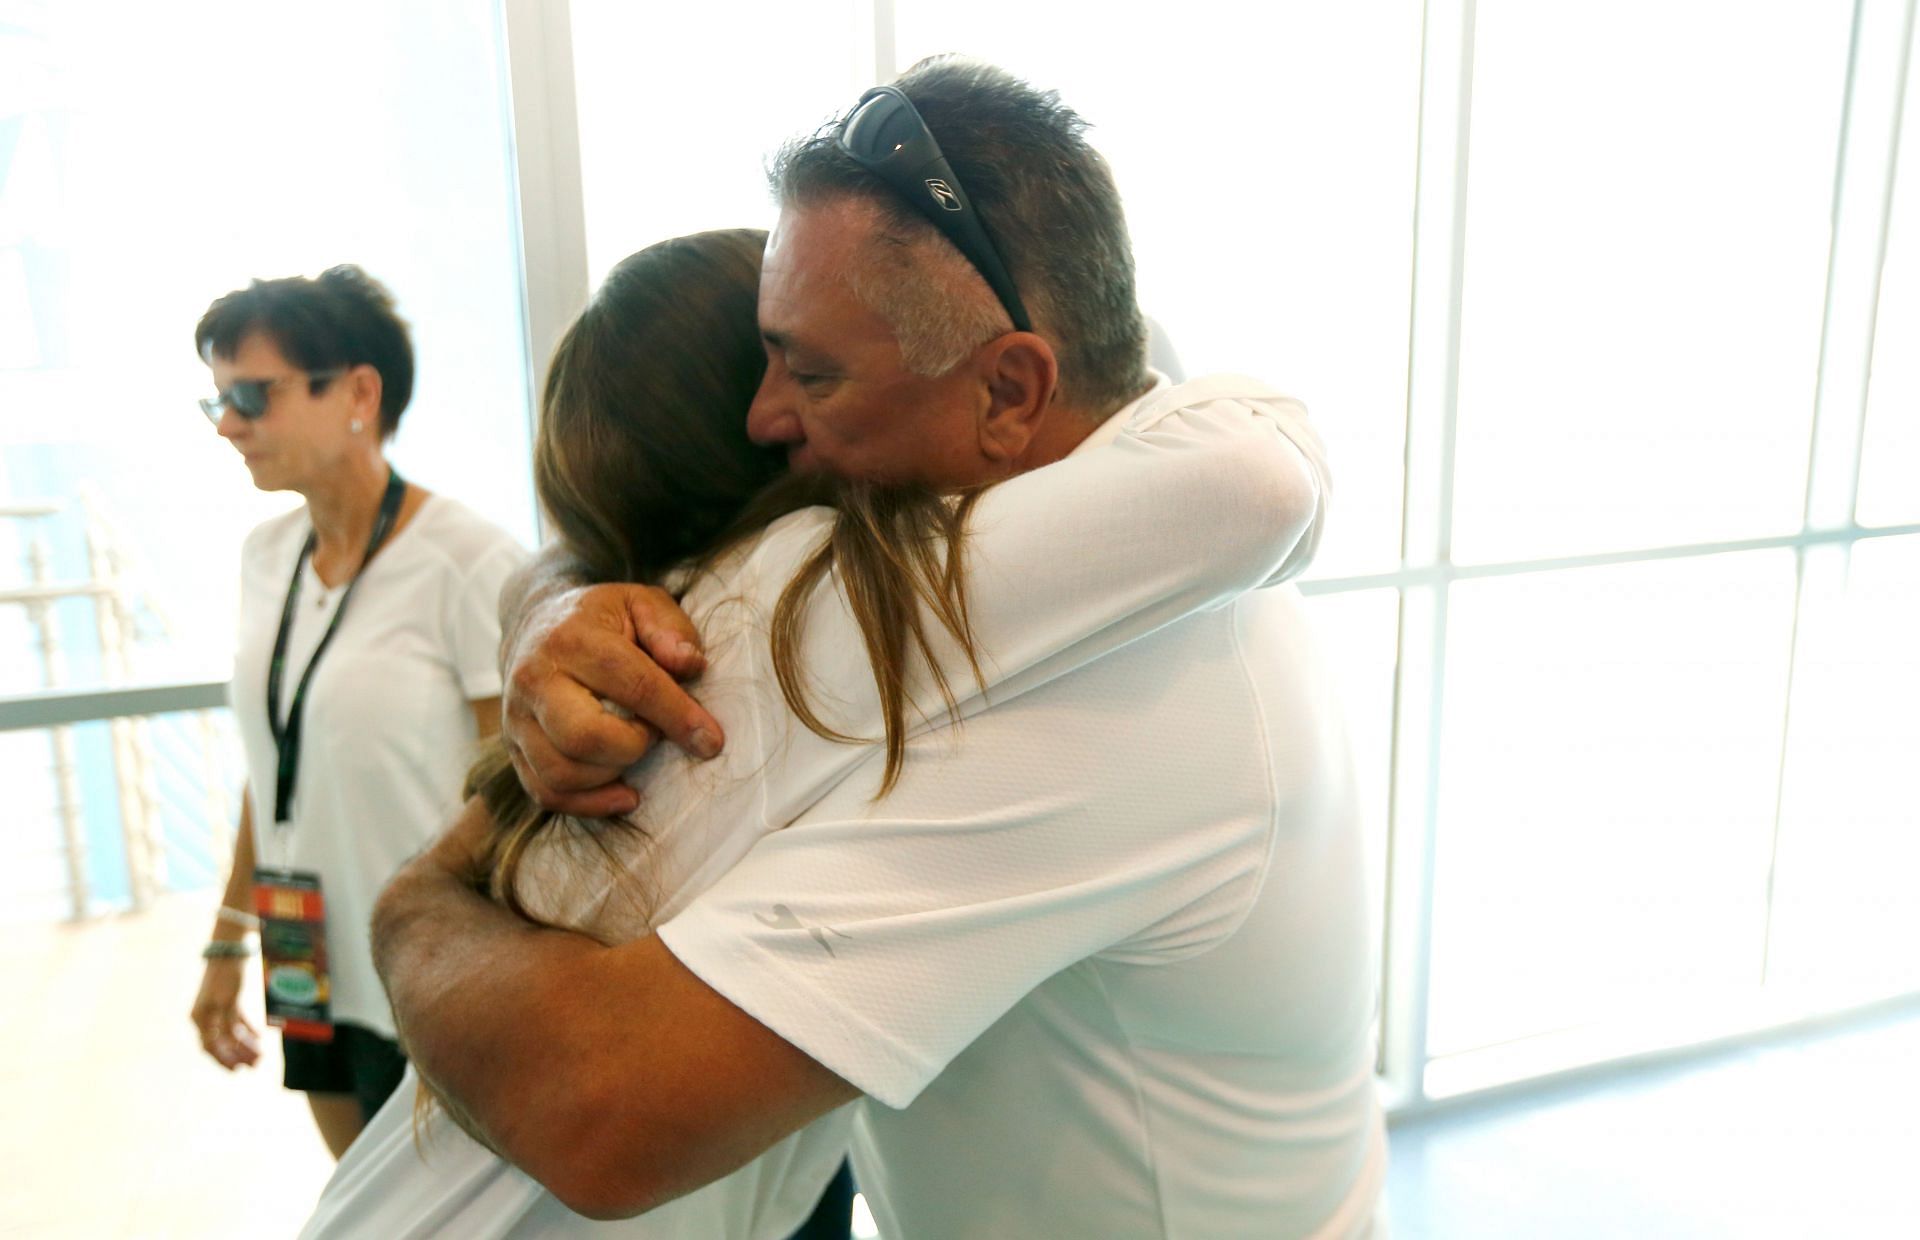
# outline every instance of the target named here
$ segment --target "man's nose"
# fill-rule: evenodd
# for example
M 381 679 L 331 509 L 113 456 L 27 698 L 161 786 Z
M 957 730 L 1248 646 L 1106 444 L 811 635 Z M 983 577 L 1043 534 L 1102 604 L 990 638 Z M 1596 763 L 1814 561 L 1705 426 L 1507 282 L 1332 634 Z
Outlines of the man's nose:
M 776 372 L 776 367 L 770 365 L 750 405 L 747 421 L 747 432 L 750 440 L 758 444 L 767 445 L 791 442 L 800 438 L 798 422 L 791 399 L 791 384 Z

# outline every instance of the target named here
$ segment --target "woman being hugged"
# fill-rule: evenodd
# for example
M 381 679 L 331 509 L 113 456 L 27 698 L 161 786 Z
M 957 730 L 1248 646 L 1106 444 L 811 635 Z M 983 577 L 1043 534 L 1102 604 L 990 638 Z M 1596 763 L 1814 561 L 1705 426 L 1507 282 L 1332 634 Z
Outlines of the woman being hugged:
M 306 504 L 253 530 L 243 546 L 241 609 L 232 696 L 250 776 L 233 861 L 192 1016 L 205 1051 L 228 1070 L 258 1062 L 258 1032 L 239 1010 L 251 930 L 261 929 L 269 1021 L 283 1030 L 286 1087 L 304 1092 L 328 1148 L 340 1155 L 398 1083 L 404 1067 L 390 1012 L 371 962 L 366 929 L 373 901 L 387 878 L 435 833 L 459 798 L 461 775 L 474 743 L 498 724 L 497 596 L 526 553 L 513 538 L 463 506 L 401 479 L 383 452 L 411 398 L 415 365 L 408 331 L 384 286 L 349 264 L 319 275 L 254 282 L 213 302 L 195 329 L 195 349 L 211 371 L 217 395 L 200 403 L 220 435 L 239 452 L 258 489 L 299 493 Z
M 808 585 L 789 591 L 795 559 L 786 548 L 815 545 L 836 523 L 835 501 L 858 502 L 823 480 L 787 477 L 781 453 L 749 442 L 744 415 L 766 366 L 753 311 L 766 233 L 734 228 L 663 241 L 618 263 L 558 344 L 549 367 L 534 446 L 533 471 L 542 508 L 572 564 L 588 579 L 664 583 L 701 619 L 710 622 L 702 696 L 741 733 L 727 753 L 707 764 L 664 745 L 632 773 L 650 786 L 644 806 L 620 820 L 585 820 L 544 813 L 523 793 L 497 736 L 487 739 L 469 774 L 469 788 L 489 815 L 477 883 L 522 915 L 612 943 L 636 940 L 710 884 L 770 828 L 761 803 L 790 796 L 781 744 L 790 725 L 764 624 L 804 605 Z M 593 1231 L 593 1225 L 450 1125 L 422 1088 L 413 1109 L 395 1102 L 382 1111 L 331 1181 L 303 1235 L 549 1236 Z M 845 1157 L 849 1113 L 825 1117 L 725 1179 L 618 1228 L 622 1235 L 678 1240 L 782 1240 L 807 1218 Z M 874 586 L 893 602 L 900 642 L 925 626 L 905 619 L 917 575 L 875 551 L 898 542 L 898 533 L 851 527 L 844 535 Z M 957 523 L 940 496 L 895 494 L 896 521 L 925 531 Z M 889 736 L 903 728 L 899 712 L 887 716 Z

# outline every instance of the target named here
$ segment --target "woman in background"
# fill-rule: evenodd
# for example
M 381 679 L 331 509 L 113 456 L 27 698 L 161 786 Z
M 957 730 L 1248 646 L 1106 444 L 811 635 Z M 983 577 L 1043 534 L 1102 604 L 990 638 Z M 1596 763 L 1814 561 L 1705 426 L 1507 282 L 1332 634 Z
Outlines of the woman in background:
M 211 370 L 217 395 L 199 402 L 219 433 L 239 452 L 258 489 L 299 493 L 305 505 L 254 529 L 243 546 L 241 610 L 231 697 L 247 756 L 248 781 L 234 858 L 191 1016 L 207 1053 L 228 1070 L 259 1061 L 259 1034 L 239 1008 L 250 930 L 261 927 L 270 1021 L 283 1027 L 285 1087 L 304 1092 L 328 1149 L 338 1158 L 396 1086 L 405 1068 L 388 1005 L 372 966 L 367 929 L 373 902 L 387 878 L 437 832 L 459 800 L 462 773 L 475 742 L 498 726 L 497 596 L 526 553 L 513 538 L 460 504 L 402 480 L 383 456 L 412 395 L 414 362 L 408 331 L 385 287 L 350 264 L 313 277 L 257 281 L 212 303 L 195 330 L 196 351 Z

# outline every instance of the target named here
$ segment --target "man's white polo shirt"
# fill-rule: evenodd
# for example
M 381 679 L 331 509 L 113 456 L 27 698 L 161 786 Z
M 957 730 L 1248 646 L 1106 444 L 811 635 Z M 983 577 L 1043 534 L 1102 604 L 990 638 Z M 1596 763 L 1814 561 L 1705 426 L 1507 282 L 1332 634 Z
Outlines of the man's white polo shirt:
M 913 740 L 898 788 L 876 802 L 882 764 L 875 754 L 792 824 L 761 839 L 738 865 L 658 931 L 666 945 L 708 984 L 870 1096 L 855 1127 L 856 1173 L 888 1237 L 1341 1237 L 1374 1235 L 1386 1150 L 1371 1078 L 1372 952 L 1357 796 L 1333 688 L 1317 654 L 1296 589 L 1261 589 L 1149 631 L 1096 661 L 1028 689 L 1016 675 L 955 733 L 938 728 Z M 1297 407 L 1245 382 L 1215 379 L 1157 390 L 1116 416 L 1112 431 L 1154 418 L 1206 419 L 1225 402 L 1297 421 Z M 1122 563 L 1127 547 L 1090 547 L 1084 564 Z M 1324 485 L 1316 446 L 1302 424 L 1298 441 Z M 1296 547 L 1276 576 L 1295 571 L 1306 555 Z

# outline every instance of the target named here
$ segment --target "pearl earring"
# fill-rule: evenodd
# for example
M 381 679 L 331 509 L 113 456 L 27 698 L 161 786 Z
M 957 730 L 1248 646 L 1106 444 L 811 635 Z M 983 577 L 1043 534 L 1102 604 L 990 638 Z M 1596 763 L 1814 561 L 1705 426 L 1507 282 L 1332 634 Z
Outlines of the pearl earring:
M 363 423 L 361 419 L 357 418 L 353 418 L 350 422 L 350 432 L 354 434 L 360 434 L 363 428 Z

